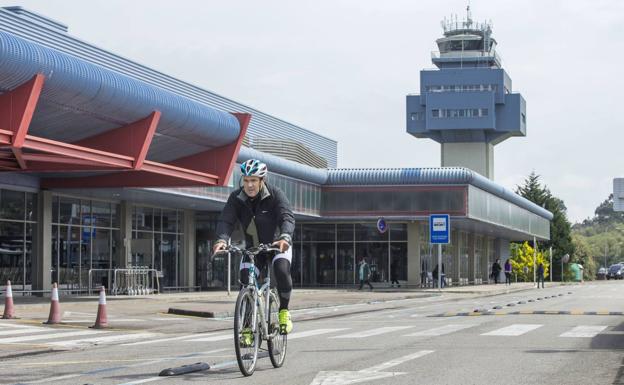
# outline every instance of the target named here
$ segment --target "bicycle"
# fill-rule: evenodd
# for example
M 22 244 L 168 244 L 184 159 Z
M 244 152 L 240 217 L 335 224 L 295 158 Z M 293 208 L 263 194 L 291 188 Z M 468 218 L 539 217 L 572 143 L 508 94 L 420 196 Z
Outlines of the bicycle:
M 249 276 L 246 285 L 241 282 L 242 287 L 238 295 L 236 302 L 234 320 L 234 343 L 238 365 L 242 375 L 251 376 L 255 371 L 259 350 L 263 340 L 267 341 L 268 352 L 272 365 L 276 368 L 282 367 L 285 359 L 287 344 L 287 335 L 281 332 L 278 318 L 279 308 L 279 298 L 275 289 L 270 287 L 270 266 L 267 262 L 267 272 L 264 284 L 259 288 L 256 276 L 256 269 L 255 260 L 257 255 L 261 253 L 268 253 L 269 261 L 281 250 L 265 245 L 261 245 L 244 250 L 230 245 L 223 252 L 228 252 L 239 255 L 247 263 Z

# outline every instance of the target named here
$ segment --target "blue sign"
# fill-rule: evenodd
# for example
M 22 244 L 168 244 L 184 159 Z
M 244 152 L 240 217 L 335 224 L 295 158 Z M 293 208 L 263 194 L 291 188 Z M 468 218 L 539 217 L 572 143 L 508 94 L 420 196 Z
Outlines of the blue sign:
M 447 214 L 432 214 L 429 219 L 430 231 L 430 244 L 448 244 L 450 239 L 450 216 Z
M 380 217 L 377 222 L 377 228 L 380 233 L 384 233 L 387 231 L 388 227 L 386 222 L 384 218 L 382 217 Z

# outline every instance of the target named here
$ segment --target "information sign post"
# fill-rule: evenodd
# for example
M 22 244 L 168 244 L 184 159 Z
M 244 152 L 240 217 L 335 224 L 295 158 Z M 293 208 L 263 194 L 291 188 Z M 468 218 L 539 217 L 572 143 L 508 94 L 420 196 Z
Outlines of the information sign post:
M 447 214 L 433 214 L 429 216 L 430 240 L 430 244 L 438 244 L 438 262 L 437 266 L 438 270 L 437 278 L 438 282 L 438 289 L 441 290 L 442 278 L 442 244 L 448 244 L 450 237 L 450 216 Z

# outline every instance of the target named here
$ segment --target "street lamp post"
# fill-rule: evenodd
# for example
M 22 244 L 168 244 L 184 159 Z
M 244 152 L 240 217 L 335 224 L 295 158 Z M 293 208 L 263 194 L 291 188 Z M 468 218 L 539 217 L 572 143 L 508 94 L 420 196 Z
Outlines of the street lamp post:
M 562 256 L 561 261 L 561 282 L 565 281 L 564 280 L 564 274 L 563 265 L 564 263 L 568 263 L 570 256 L 569 258 L 569 254 L 566 254 Z
M 552 284 L 553 278 L 552 270 L 553 272 L 552 263 L 552 246 L 550 246 L 549 250 L 550 262 L 549 269 L 550 281 Z

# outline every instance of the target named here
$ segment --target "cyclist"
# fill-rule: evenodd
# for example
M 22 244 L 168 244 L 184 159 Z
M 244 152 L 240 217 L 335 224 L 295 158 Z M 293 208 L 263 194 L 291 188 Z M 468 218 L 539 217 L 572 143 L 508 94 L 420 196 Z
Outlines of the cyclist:
M 290 273 L 290 268 L 292 260 L 292 237 L 295 227 L 295 220 L 288 200 L 285 195 L 278 187 L 267 184 L 265 180 L 268 170 L 265 164 L 253 158 L 241 164 L 242 182 L 242 187 L 232 192 L 229 197 L 219 219 L 216 230 L 218 238 L 213 247 L 213 253 L 225 248 L 236 223 L 240 222 L 245 231 L 246 245 L 271 244 L 282 252 L 278 254 L 272 260 L 280 301 L 279 315 L 280 333 L 287 334 L 291 332 L 293 327 L 288 307 L 292 289 L 292 279 Z M 260 270 L 267 264 L 266 256 L 258 255 L 255 263 Z M 244 270 L 241 275 L 241 279 L 245 285 L 249 275 Z M 240 270 L 246 269 L 248 265 L 245 261 L 241 261 Z

